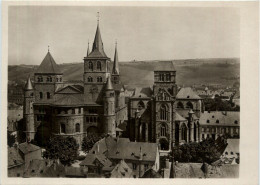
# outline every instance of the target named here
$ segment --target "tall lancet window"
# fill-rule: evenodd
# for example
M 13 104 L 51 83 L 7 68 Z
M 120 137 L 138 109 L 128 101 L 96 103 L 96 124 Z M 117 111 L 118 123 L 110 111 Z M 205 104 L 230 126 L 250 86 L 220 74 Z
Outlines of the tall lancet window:
M 99 61 L 97 61 L 97 70 L 102 71 L 102 69 L 101 62 Z
M 167 120 L 167 107 L 164 105 L 162 105 L 160 109 L 160 119 L 163 120 Z
M 93 71 L 93 64 L 90 60 L 89 65 L 89 70 Z

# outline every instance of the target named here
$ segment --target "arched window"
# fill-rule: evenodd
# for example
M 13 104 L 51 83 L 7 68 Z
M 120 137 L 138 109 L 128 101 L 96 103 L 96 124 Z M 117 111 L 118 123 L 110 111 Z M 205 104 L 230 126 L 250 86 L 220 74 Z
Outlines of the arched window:
M 160 132 L 161 130 L 160 135 L 162 136 L 166 136 L 166 128 L 165 124 L 162 124 L 161 127 Z
M 98 76 L 100 77 L 97 77 L 97 82 L 102 82 L 102 77 Z
M 93 79 L 90 75 L 88 78 L 88 82 L 93 82 Z
M 76 122 L 75 129 L 76 132 L 80 132 L 80 125 L 81 124 L 77 123 Z
M 161 81 L 165 81 L 165 79 L 164 74 L 161 74 Z
M 47 99 L 50 99 L 50 94 L 51 93 L 47 92 Z
M 40 98 L 41 100 L 43 97 L 43 93 L 41 92 L 39 92 Z
M 62 82 L 62 78 L 60 78 L 60 82 Z
M 166 74 L 166 81 L 170 81 L 170 74 Z
M 177 104 L 177 108 L 185 109 L 184 108 L 184 106 L 182 102 L 178 102 Z
M 181 130 L 182 136 L 181 134 L 181 139 L 187 141 L 187 129 L 185 125 L 183 124 L 182 128 L 181 126 Z
M 138 110 L 140 110 L 144 108 L 145 106 L 143 102 L 144 101 L 139 101 L 138 104 Z
M 90 60 L 89 65 L 89 70 L 93 71 L 93 64 Z
M 66 124 L 62 123 L 60 125 L 60 131 L 61 133 L 65 133 L 66 130 L 65 125 Z
M 97 61 L 97 70 L 101 71 L 102 69 L 101 62 L 99 61 Z
M 43 79 L 40 75 L 38 78 L 38 82 L 43 82 Z
M 216 120 L 216 123 L 219 123 L 219 120 Z
M 193 109 L 193 104 L 189 101 L 188 103 L 187 101 L 186 108 L 190 109 Z
M 167 107 L 164 105 L 162 105 L 160 109 L 160 119 L 163 120 L 167 120 Z

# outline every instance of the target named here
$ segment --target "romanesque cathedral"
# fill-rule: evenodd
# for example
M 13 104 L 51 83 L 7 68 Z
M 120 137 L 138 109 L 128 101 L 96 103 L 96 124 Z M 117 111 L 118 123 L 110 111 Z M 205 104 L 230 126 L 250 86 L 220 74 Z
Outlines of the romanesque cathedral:
M 63 82 L 63 74 L 56 63 L 49 51 L 34 74 L 34 84 L 29 77 L 25 87 L 24 110 L 24 116 L 26 128 L 26 136 L 27 140 L 32 140 L 38 133 L 44 140 L 56 135 L 65 136 L 73 136 L 80 145 L 83 137 L 89 133 L 105 133 L 115 137 L 118 124 L 127 121 L 126 135 L 131 141 L 144 142 L 157 142 L 162 150 L 167 150 L 174 145 L 181 143 L 200 140 L 199 133 L 199 119 L 202 108 L 202 103 L 201 98 L 194 93 L 191 88 L 184 88 L 178 89 L 176 83 L 176 70 L 171 62 L 166 62 L 164 67 L 154 69 L 154 83 L 153 87 L 135 88 L 134 93 L 129 97 L 129 101 L 125 103 L 126 90 L 120 79 L 118 55 L 116 47 L 113 62 L 105 53 L 101 36 L 100 29 L 98 23 L 91 53 L 88 49 L 87 55 L 84 58 L 84 67 L 83 82 L 75 83 Z

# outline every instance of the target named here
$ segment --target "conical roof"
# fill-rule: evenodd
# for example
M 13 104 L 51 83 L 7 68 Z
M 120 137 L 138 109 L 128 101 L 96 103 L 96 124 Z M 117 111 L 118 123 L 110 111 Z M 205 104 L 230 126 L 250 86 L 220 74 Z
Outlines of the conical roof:
M 88 56 L 88 57 L 97 58 L 102 57 L 103 59 L 103 57 L 107 58 L 107 57 L 104 51 L 103 44 L 101 37 L 99 26 L 99 25 L 98 23 L 97 28 L 94 41 L 92 49 L 92 51 Z
M 88 56 L 90 52 L 89 49 L 89 42 L 88 42 L 87 55 Z
M 52 56 L 49 51 L 48 52 L 40 65 L 37 70 L 36 73 L 41 73 L 58 74 L 62 74 L 62 73 Z
M 110 76 L 107 78 L 106 86 L 106 90 L 113 90 L 113 88 Z
M 119 70 L 118 57 L 117 48 L 117 44 L 115 48 L 114 62 L 113 67 L 112 74 L 116 74 L 119 75 Z
M 25 87 L 25 90 L 33 90 L 33 87 L 30 77 L 28 77 Z

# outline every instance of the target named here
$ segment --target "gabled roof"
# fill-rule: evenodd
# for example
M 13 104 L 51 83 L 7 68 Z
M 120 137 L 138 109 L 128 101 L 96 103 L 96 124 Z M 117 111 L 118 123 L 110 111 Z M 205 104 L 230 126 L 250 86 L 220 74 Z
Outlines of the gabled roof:
M 106 167 L 110 167 L 112 164 L 112 162 L 103 154 L 92 154 L 88 153 L 90 154 L 86 155 L 86 157 L 80 164 L 80 166 L 95 166 L 94 162 L 96 161 L 94 160 L 98 160 L 102 165 Z
M 73 94 L 78 93 L 76 94 L 80 93 L 84 93 L 83 92 L 79 86 L 79 88 L 76 86 L 72 85 L 68 85 L 66 86 L 61 88 L 56 91 L 56 93 L 63 94 Z
M 192 89 L 191 87 L 183 87 L 183 89 L 182 87 L 178 93 L 177 92 L 176 99 L 203 99 L 197 95 Z
M 132 177 L 132 172 L 133 172 L 131 168 L 128 166 L 124 160 L 121 160 L 114 168 L 111 172 L 111 178 L 128 178 Z
M 27 82 L 25 86 L 25 90 L 33 90 L 33 87 L 30 77 L 28 77 Z
M 217 111 L 206 112 L 206 111 L 200 114 L 200 124 L 203 125 L 217 125 L 234 126 L 239 126 L 240 124 L 240 112 L 233 112 L 229 111 L 225 112 Z M 218 124 L 217 122 L 218 120 Z
M 136 87 L 135 89 L 132 97 L 135 98 L 143 98 L 152 97 L 152 93 L 153 93 L 152 89 L 149 87 Z
M 27 154 L 34 151 L 40 150 L 41 148 L 37 146 L 30 143 L 25 142 L 20 144 L 19 143 L 18 147 L 20 151 L 24 154 Z
M 92 52 L 86 57 L 89 58 L 107 58 L 107 57 L 104 51 L 103 44 L 101 37 L 99 26 L 99 25 L 98 23 L 97 28 L 94 41 L 93 43 Z
M 52 74 L 62 74 L 62 73 L 52 56 L 49 51 L 48 52 L 40 65 L 37 70 L 36 73 L 40 73 L 47 74 L 45 73 Z
M 84 95 L 82 94 L 64 94 L 61 96 L 60 97 L 57 93 L 54 97 L 54 100 L 53 105 L 56 106 L 80 106 L 84 104 Z

